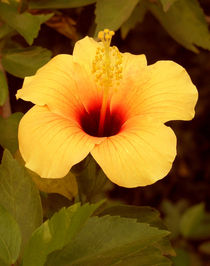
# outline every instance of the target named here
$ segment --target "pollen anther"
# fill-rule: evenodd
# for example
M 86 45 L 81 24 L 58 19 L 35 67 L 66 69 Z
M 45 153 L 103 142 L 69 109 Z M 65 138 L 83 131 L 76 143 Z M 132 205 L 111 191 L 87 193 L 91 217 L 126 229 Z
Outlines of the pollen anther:
M 96 51 L 95 57 L 92 63 L 92 73 L 94 74 L 96 83 L 97 83 L 98 88 L 104 90 L 104 92 L 109 93 L 107 92 L 111 89 L 117 90 L 116 89 L 119 85 L 122 78 L 122 56 L 119 51 L 117 47 L 116 46 L 110 47 L 112 36 L 114 35 L 114 31 L 111 31 L 107 29 L 103 30 L 105 31 L 101 31 L 98 33 L 98 37 L 100 40 L 100 47 L 97 48 Z

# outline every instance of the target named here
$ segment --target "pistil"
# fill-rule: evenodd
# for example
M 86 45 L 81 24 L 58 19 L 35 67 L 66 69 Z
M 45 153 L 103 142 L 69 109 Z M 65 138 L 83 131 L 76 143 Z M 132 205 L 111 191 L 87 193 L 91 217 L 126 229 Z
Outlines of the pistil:
M 103 93 L 103 97 L 101 106 L 99 123 L 98 130 L 98 137 L 102 137 L 104 133 L 104 128 L 107 110 L 109 101 L 110 89 L 114 87 L 116 88 L 119 84 L 119 81 L 122 77 L 122 57 L 117 48 L 118 47 L 110 47 L 111 40 L 114 32 L 107 29 L 99 32 L 98 37 L 101 41 L 102 45 L 97 48 L 96 55 L 92 67 L 92 72 L 94 73 L 97 85 L 99 89 L 102 89 Z
M 98 136 L 101 137 L 103 136 L 104 130 L 105 121 L 107 109 L 108 103 L 108 93 L 107 93 L 103 95 L 102 105 L 101 106 L 100 113 L 100 117 L 98 131 Z

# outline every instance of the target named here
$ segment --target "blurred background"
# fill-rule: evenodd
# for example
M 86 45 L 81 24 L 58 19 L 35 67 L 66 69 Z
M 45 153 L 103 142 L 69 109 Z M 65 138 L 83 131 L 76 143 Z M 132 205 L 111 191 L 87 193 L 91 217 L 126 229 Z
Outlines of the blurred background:
M 157 208 L 172 233 L 171 238 L 177 253 L 174 263 L 175 266 L 188 266 L 210 265 L 210 148 L 210 129 L 209 125 L 210 109 L 210 51 L 210 36 L 209 40 L 209 48 L 194 42 L 197 51 L 193 51 L 175 40 L 162 24 L 155 12 L 145 12 L 145 14 L 130 27 L 126 31 L 126 27 L 117 30 L 113 39 L 112 44 L 117 46 L 121 52 L 129 52 L 135 54 L 145 54 L 150 65 L 159 60 L 172 60 L 183 66 L 189 74 L 199 93 L 199 98 L 196 108 L 196 117 L 191 121 L 178 121 L 168 122 L 175 132 L 178 140 L 176 159 L 168 176 L 152 185 L 133 189 L 128 189 L 112 185 L 105 191 L 109 198 L 117 201 L 134 205 L 147 205 Z M 54 15 L 41 26 L 38 36 L 34 41 L 33 45 L 42 47 L 51 51 L 53 56 L 60 53 L 72 53 L 75 41 L 87 35 L 93 36 L 96 27 L 95 20 L 95 4 L 92 0 L 93 4 L 72 8 L 53 8 Z M 21 88 L 23 80 L 6 66 L 6 74 L 10 91 L 11 112 L 25 112 L 33 105 L 15 98 L 16 91 Z M 12 34 L 6 41 L 5 49 L 17 47 L 27 48 L 28 44 L 20 34 Z M 32 1 L 30 13 L 35 15 L 52 13 L 52 8 L 41 8 Z M 207 28 L 210 22 L 210 1 L 203 0 L 198 2 L 204 11 Z M 28 11 L 30 1 L 21 1 L 22 12 Z M 52 195 L 50 199 L 52 201 L 66 202 L 62 196 Z M 148 1 L 150 5 L 156 5 L 157 1 Z M 192 29 L 187 29 L 188 33 L 193 35 Z M 0 21 L 6 21 L 1 15 L 0 10 Z M 172 10 L 172 5 L 168 11 Z M 179 19 L 177 14 L 177 24 Z M 141 3 L 137 4 L 141 7 Z

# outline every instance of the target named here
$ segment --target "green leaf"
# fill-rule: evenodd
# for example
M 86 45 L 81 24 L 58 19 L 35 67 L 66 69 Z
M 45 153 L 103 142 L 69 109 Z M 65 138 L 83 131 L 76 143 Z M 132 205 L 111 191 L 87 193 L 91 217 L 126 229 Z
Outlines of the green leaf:
M 127 265 L 136 266 L 170 266 L 172 265 L 171 261 L 167 258 L 161 255 L 160 254 L 159 250 L 151 246 L 141 251 L 136 254 L 132 254 L 132 255 L 125 258 L 116 265 L 119 266 L 129 266 Z
M 49 61 L 51 57 L 51 51 L 48 50 L 44 48 L 36 46 L 32 46 L 32 47 L 17 49 L 10 49 L 3 51 L 2 64 L 6 71 L 15 76 L 22 78 L 29 76 L 34 75 L 38 69 Z
M 197 230 L 198 227 L 204 217 L 205 212 L 204 209 L 204 205 L 205 204 L 201 203 L 190 208 L 184 213 L 180 222 L 180 230 L 183 236 L 188 237 L 192 234 L 193 234 L 194 230 Z
M 188 253 L 186 250 L 179 248 L 176 249 L 176 255 L 177 253 L 176 257 L 175 257 L 171 260 L 173 260 L 173 265 L 176 266 L 191 266 L 190 257 L 189 251 Z
M 73 205 L 67 209 L 65 208 L 61 209 L 59 212 L 54 214 L 51 219 L 48 220 L 39 227 L 33 234 L 26 248 L 23 258 L 23 266 L 40 266 L 44 265 L 48 255 L 53 251 L 61 249 L 70 242 L 81 229 L 87 220 L 93 213 L 103 202 L 100 202 L 96 204 L 86 204 L 80 207 L 80 203 Z
M 11 5 L 17 9 L 19 13 L 21 13 L 28 9 L 28 4 L 29 0 L 5 0 L 1 1 L 4 2 L 10 5 Z
M 121 27 L 121 35 L 123 39 L 125 39 L 130 30 L 134 28 L 135 27 L 137 23 L 141 23 L 143 21 L 145 14 L 147 10 L 144 4 L 144 2 L 140 2 L 135 8 L 132 13 L 128 20 L 123 23 Z
M 10 212 L 17 222 L 19 224 L 22 236 L 22 248 L 26 243 L 34 230 L 41 224 L 42 220 L 42 210 L 40 198 L 39 193 L 29 175 L 26 169 L 17 162 L 7 150 L 5 150 L 0 167 L 0 204 L 6 209 Z
M 205 214 L 199 225 L 196 229 L 196 230 L 192 232 L 190 236 L 188 236 L 188 238 L 196 240 L 206 240 L 210 238 L 210 215 L 209 213 L 205 213 Z
M 198 52 L 197 46 L 210 50 L 210 35 L 208 30 L 208 26 L 205 19 L 205 16 L 197 0 L 177 0 L 171 7 L 167 12 L 164 12 L 160 4 L 156 3 L 152 3 L 144 0 L 144 1 L 148 8 L 159 21 L 168 33 L 179 43 L 188 49 L 193 51 Z
M 2 24 L 0 27 L 0 39 L 4 38 L 6 36 L 15 30 L 13 30 L 13 29 L 6 24 Z
M 180 248 L 180 247 L 175 249 L 177 254 L 176 257 L 172 258 L 173 266 L 204 266 L 203 261 L 203 259 L 201 262 L 201 256 L 199 256 L 198 252 L 196 252 L 189 248 L 188 249 L 186 244 L 185 247 L 186 248 Z M 180 243 L 179 245 L 181 246 Z
M 172 5 L 173 5 L 175 1 L 178 1 L 176 0 L 160 0 L 161 3 L 164 11 L 167 12 Z
M 77 165 L 71 169 L 71 170 L 76 177 L 77 180 L 79 193 L 80 201 L 85 202 L 96 202 L 101 199 L 105 197 L 105 192 L 111 189 L 112 189 L 113 186 L 96 162 L 93 158 L 89 155 L 81 164 Z M 85 168 L 81 169 L 81 166 Z
M 5 75 L 0 69 L 0 106 L 2 106 L 5 102 L 8 96 L 8 87 Z
M 10 5 L 0 2 L 0 15 L 1 19 L 14 29 L 21 35 L 22 35 L 29 45 L 31 45 L 36 37 L 38 36 L 38 33 L 40 29 L 40 25 L 48 20 L 54 14 L 40 15 L 33 15 L 27 12 L 21 13 L 19 13 L 17 9 L 14 6 Z
M 18 112 L 17 113 L 13 113 L 9 118 L 5 118 L 5 119 L 0 116 L 0 133 L 1 131 L 0 138 L 0 144 L 3 148 L 7 149 L 13 154 L 17 151 L 18 147 L 18 138 L 17 140 L 18 128 L 19 122 L 23 115 L 22 113 Z
M 6 4 L 11 5 L 17 8 L 20 1 L 23 1 L 21 0 L 4 0 L 1 2 L 8 3 Z
M 0 259 L 0 265 L 3 266 L 10 266 L 11 264 L 6 263 Z
M 170 239 L 175 239 L 179 236 L 180 232 L 180 222 L 182 214 L 187 207 L 187 202 L 183 200 L 181 200 L 175 204 L 167 200 L 164 200 L 161 207 L 164 214 L 164 219 L 166 224 L 168 228 L 171 233 L 170 237 L 172 238 Z
M 65 177 L 61 178 L 42 178 L 37 174 L 29 169 L 27 169 L 27 170 L 31 177 L 34 182 L 40 191 L 47 193 L 56 193 L 62 195 L 70 200 L 71 200 L 78 195 L 78 188 L 75 176 L 69 171 L 69 172 Z M 25 163 L 19 151 L 15 153 L 15 158 L 20 164 L 24 165 Z
M 10 265 L 14 263 L 17 259 L 19 254 L 21 241 L 21 237 L 20 230 L 17 223 L 8 211 L 0 205 L 0 260 L 2 260 L 6 265 L 8 264 Z
M 111 30 L 118 30 L 121 26 L 130 16 L 133 10 L 137 4 L 139 0 L 132 0 L 134 1 L 126 0 L 98 0 L 96 4 L 96 8 L 95 11 L 96 17 L 95 21 L 97 25 L 96 30 L 96 34 L 101 30 L 105 30 L 103 29 L 107 28 Z
M 78 188 L 75 176 L 70 172 L 64 177 L 62 178 L 41 178 L 40 176 L 33 172 L 29 170 L 31 176 L 35 184 L 36 184 L 40 191 L 42 191 L 46 193 L 57 193 L 62 195 L 70 200 L 77 196 L 78 192 Z
M 162 220 L 160 219 L 160 215 L 158 211 L 155 209 L 151 207 L 143 206 L 144 207 L 119 204 L 115 204 L 115 205 L 109 207 L 109 206 L 99 213 L 100 216 L 108 215 L 115 216 L 119 216 L 129 218 L 133 218 L 137 219 L 138 222 L 143 223 L 147 223 L 154 227 L 157 227 L 161 229 L 165 229 L 165 227 L 163 224 Z
M 44 0 L 46 1 L 40 0 L 33 0 L 29 2 L 29 8 L 32 9 L 59 9 L 70 8 L 74 8 L 84 6 L 95 3 L 97 1 L 95 0 Z
M 168 234 L 168 232 L 151 227 L 147 224 L 139 223 L 134 219 L 111 216 L 95 217 L 90 218 L 86 223 L 79 233 L 63 250 L 52 253 L 49 257 L 46 266 L 58 265 L 61 266 L 66 265 L 95 266 L 100 265 L 102 266 L 120 263 L 124 258 L 141 251 L 145 249 Z
M 190 239 L 198 239 L 196 240 L 208 239 L 210 236 L 210 214 L 207 214 L 204 209 L 204 204 L 202 203 L 197 205 L 196 205 L 188 209 L 183 215 L 180 222 L 180 230 L 183 236 Z
M 145 206 L 141 206 L 119 205 L 115 205 L 106 208 L 98 214 L 101 216 L 108 215 L 115 216 L 119 216 L 129 218 L 134 218 L 138 220 L 136 221 L 143 223 L 147 223 L 151 226 L 156 227 L 160 229 L 166 229 L 166 228 L 162 220 L 161 220 L 159 212 L 155 209 L 150 207 Z M 167 236 L 155 244 L 156 247 L 160 249 L 163 255 L 168 255 L 175 256 L 175 253 Z

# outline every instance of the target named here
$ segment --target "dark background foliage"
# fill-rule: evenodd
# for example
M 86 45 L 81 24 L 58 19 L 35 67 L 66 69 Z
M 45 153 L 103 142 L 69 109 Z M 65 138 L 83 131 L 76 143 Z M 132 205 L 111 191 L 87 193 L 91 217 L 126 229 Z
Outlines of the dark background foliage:
M 196 117 L 191 121 L 178 121 L 168 122 L 175 132 L 178 140 L 177 151 L 177 157 L 168 176 L 152 185 L 133 189 L 128 189 L 115 186 L 106 194 L 112 199 L 135 205 L 147 205 L 155 207 L 160 211 L 162 216 L 169 219 L 170 225 L 170 213 L 174 213 L 178 205 L 180 205 L 180 213 L 186 211 L 188 207 L 204 202 L 207 211 L 210 211 L 210 196 L 209 192 L 210 184 L 210 143 L 209 138 L 210 134 L 209 121 L 210 114 L 209 110 L 210 88 L 210 80 L 209 76 L 210 64 L 210 52 L 199 47 L 199 53 L 195 53 L 185 48 L 172 39 L 159 23 L 155 17 L 147 13 L 142 23 L 137 23 L 135 27 L 130 31 L 125 39 L 121 38 L 119 29 L 113 38 L 113 44 L 117 46 L 122 53 L 126 51 L 135 54 L 145 54 L 149 65 L 159 60 L 172 60 L 183 66 L 188 72 L 199 93 L 199 99 L 196 108 Z M 70 31 L 66 34 L 55 29 L 55 25 L 48 23 L 42 25 L 38 38 L 35 40 L 34 45 L 41 46 L 52 51 L 53 55 L 61 53 L 72 53 L 73 47 L 76 40 L 82 37 L 93 33 L 94 11 L 96 6 L 92 5 L 74 9 L 61 9 L 56 13 L 64 18 L 70 18 Z M 195 258 L 194 263 L 186 264 L 184 258 L 178 265 L 210 265 L 209 255 L 210 250 L 206 253 L 201 251 L 200 246 L 203 240 L 190 240 L 177 236 L 173 238 L 175 246 L 183 252 L 180 256 L 186 253 Z M 21 112 L 25 113 L 32 105 L 21 100 L 16 100 L 15 95 L 17 90 L 21 88 L 23 80 L 7 73 L 7 77 L 10 90 L 10 97 L 12 112 Z M 200 3 L 205 13 L 207 22 L 210 23 L 210 2 L 206 0 L 202 0 Z M 26 48 L 27 45 L 23 38 L 18 35 L 11 38 Z M 59 198 L 60 201 L 65 200 L 57 195 L 53 195 L 50 204 Z M 165 207 L 170 201 L 170 208 Z

